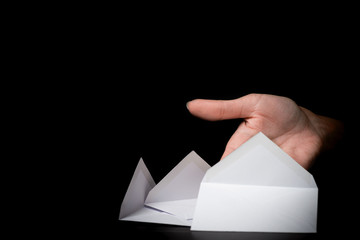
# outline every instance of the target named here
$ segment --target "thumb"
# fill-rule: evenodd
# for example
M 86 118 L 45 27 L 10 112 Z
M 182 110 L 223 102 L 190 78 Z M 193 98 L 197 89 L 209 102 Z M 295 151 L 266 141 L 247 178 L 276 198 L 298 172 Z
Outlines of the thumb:
M 250 94 L 243 97 L 237 99 L 231 100 L 214 100 L 196 99 L 191 101 L 187 103 L 187 107 L 191 114 L 200 118 L 211 121 L 240 118 L 246 118 L 251 116 L 255 108 L 256 104 L 258 100 L 258 94 Z

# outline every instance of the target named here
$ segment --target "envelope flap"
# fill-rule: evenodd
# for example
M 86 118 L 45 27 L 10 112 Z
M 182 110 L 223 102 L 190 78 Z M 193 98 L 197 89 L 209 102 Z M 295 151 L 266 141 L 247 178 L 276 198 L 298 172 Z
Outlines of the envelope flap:
M 260 132 L 250 139 L 229 155 L 210 169 L 205 176 L 204 181 L 211 182 L 248 185 L 269 186 L 298 187 L 301 188 L 316 188 L 316 184 L 311 174 L 307 171 L 273 142 Z
M 206 172 L 210 167 L 202 158 L 193 151 L 192 151 L 151 190 L 148 195 L 146 199 L 145 203 L 162 202 L 180 200 L 197 198 L 198 193 L 200 186 L 200 184 Z
M 155 183 L 142 158 L 141 158 L 138 163 L 128 188 L 121 206 L 119 219 L 121 219 L 136 211 L 140 209 L 144 206 L 144 202 L 146 197 L 149 192 L 155 185 Z

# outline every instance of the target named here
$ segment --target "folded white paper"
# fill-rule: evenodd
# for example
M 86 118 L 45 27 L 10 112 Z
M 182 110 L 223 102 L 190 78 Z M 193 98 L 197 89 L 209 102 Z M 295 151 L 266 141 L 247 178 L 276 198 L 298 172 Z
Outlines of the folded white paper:
M 155 186 L 154 182 L 142 159 L 140 159 L 121 206 L 120 215 L 119 219 L 121 220 L 158 223 L 187 226 L 191 226 L 196 203 L 196 199 L 198 194 L 201 182 L 207 170 L 211 167 L 193 151 L 192 151 L 170 172 Z
M 139 162 L 121 207 L 120 219 L 123 220 L 162 223 L 178 225 L 191 226 L 191 230 L 204 231 L 239 231 L 262 232 L 316 232 L 318 189 L 312 175 L 303 168 L 262 133 L 258 133 L 221 161 L 211 167 L 193 151 L 184 159 L 156 186 L 142 160 Z

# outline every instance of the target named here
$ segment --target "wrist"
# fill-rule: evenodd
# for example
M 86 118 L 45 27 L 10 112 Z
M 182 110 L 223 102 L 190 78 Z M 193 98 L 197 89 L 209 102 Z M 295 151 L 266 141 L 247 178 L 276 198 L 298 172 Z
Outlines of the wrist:
M 324 116 L 318 115 L 312 112 L 307 109 L 300 107 L 307 116 L 311 124 L 314 133 L 318 135 L 320 142 L 320 152 L 326 150 L 332 149 L 341 139 L 343 136 L 344 130 L 344 126 L 342 122 L 338 120 Z
M 342 139 L 344 132 L 344 126 L 342 122 L 338 120 L 331 118 L 319 115 L 317 115 L 318 121 L 317 120 L 316 128 L 322 140 L 322 150 L 328 150 L 334 148 L 338 142 Z
M 342 122 L 338 120 L 324 116 L 318 115 L 305 108 L 300 107 L 305 114 L 308 118 L 310 123 L 311 128 L 314 134 L 316 134 L 319 140 L 320 146 L 319 152 L 331 149 L 340 141 L 343 136 L 344 130 L 344 126 Z

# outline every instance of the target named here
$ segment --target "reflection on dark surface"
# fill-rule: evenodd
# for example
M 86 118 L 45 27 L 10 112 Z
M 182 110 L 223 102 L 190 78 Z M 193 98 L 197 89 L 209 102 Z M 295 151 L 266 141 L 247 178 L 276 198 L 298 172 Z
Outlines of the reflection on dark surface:
M 120 226 L 123 231 L 119 231 L 117 235 L 119 236 L 128 233 L 135 237 L 147 237 L 145 238 L 154 237 L 157 239 L 171 239 L 178 240 L 183 239 L 206 240 L 232 240 L 236 239 L 247 240 L 301 240 L 305 239 L 307 240 L 320 239 L 318 234 L 310 233 L 312 234 L 298 233 L 268 233 L 246 232 L 215 232 L 191 231 L 189 227 L 185 227 L 166 225 L 158 224 L 127 222 L 118 221 Z
M 191 235 L 193 239 L 204 239 L 213 240 L 218 239 L 229 240 L 233 239 L 258 240 L 275 240 L 296 239 L 315 239 L 315 234 L 305 234 L 283 233 L 263 233 L 243 232 L 191 232 Z

